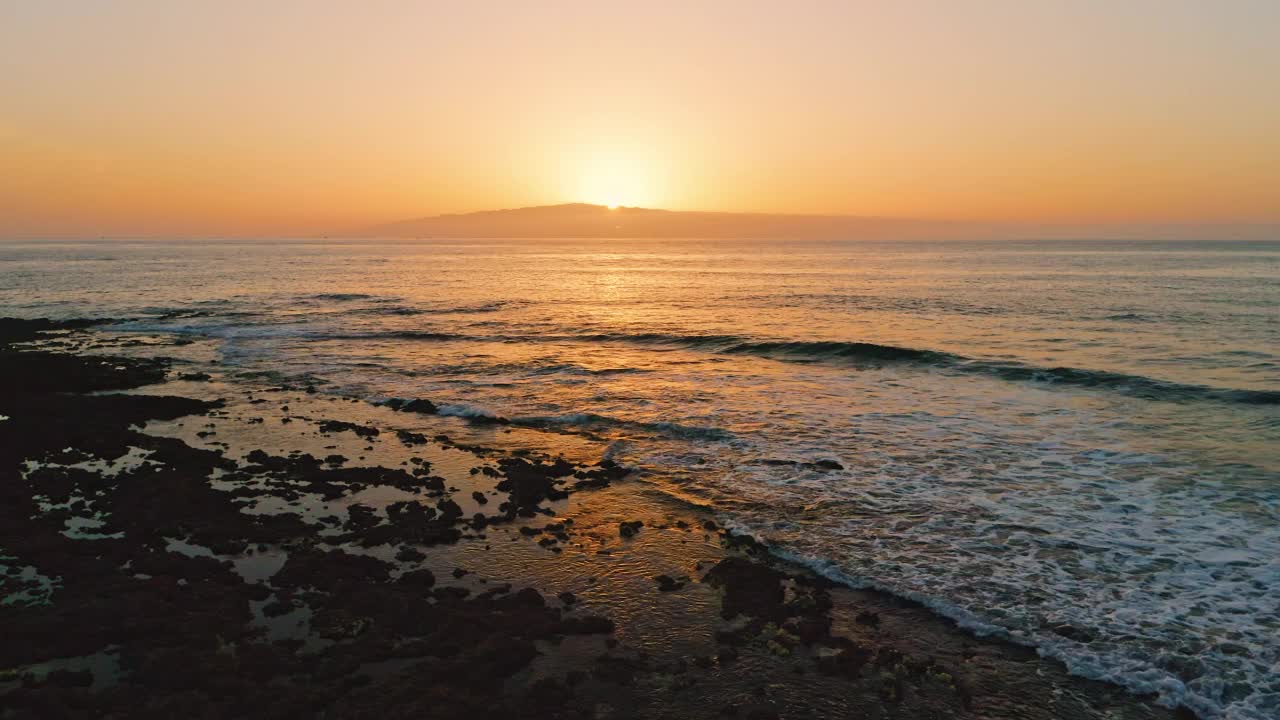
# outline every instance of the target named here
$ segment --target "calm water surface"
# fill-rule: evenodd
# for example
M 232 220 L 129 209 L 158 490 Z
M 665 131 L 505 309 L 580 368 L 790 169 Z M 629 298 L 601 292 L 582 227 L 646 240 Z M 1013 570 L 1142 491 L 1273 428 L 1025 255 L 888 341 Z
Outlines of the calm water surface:
M 424 397 L 461 416 L 495 415 L 550 433 L 585 433 L 604 438 L 613 457 L 644 468 L 647 480 L 718 512 L 729 525 L 759 534 L 781 551 L 835 577 L 913 597 L 980 631 L 1004 634 L 1064 660 L 1077 673 L 1121 682 L 1216 717 L 1280 717 L 1280 243 L 820 243 L 568 240 L 555 242 L 478 241 L 398 244 L 202 243 L 68 243 L 0 245 L 0 315 L 127 318 L 114 330 L 217 338 L 220 368 L 315 384 L 322 391 L 370 399 Z

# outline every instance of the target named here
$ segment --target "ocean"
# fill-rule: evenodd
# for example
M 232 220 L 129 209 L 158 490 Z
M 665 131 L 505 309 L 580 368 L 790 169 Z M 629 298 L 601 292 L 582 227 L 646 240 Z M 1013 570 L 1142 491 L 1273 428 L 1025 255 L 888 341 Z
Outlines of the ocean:
M 213 350 L 184 358 L 253 381 L 287 382 L 357 399 L 427 398 L 449 415 L 492 421 L 495 444 L 510 424 L 546 432 L 548 448 L 568 434 L 597 440 L 602 454 L 637 468 L 642 481 L 715 512 L 727 526 L 761 537 L 776 552 L 837 579 L 914 599 L 980 633 L 1001 635 L 1063 661 L 1075 674 L 1111 680 L 1212 717 L 1251 719 L 1280 717 L 1280 242 L 777 242 L 670 240 L 474 241 L 377 242 L 56 242 L 0 244 L 0 316 L 117 319 L 103 331 L 139 336 L 181 334 Z

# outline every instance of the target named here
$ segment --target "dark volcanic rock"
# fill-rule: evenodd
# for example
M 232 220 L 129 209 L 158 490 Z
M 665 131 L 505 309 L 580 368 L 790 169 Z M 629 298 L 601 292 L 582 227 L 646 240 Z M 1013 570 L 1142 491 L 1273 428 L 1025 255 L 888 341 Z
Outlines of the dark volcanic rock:
M 609 620 L 587 616 L 562 623 L 559 608 L 550 608 L 535 589 L 500 598 L 507 586 L 472 599 L 466 589 L 433 590 L 436 578 L 426 569 L 411 570 L 392 583 L 391 566 L 373 557 L 313 548 L 317 530 L 289 514 L 251 515 L 241 512 L 237 501 L 265 494 L 287 500 L 304 491 L 331 496 L 382 483 L 418 492 L 443 493 L 444 481 L 383 468 L 333 468 L 306 454 L 280 458 L 259 450 L 246 455 L 247 467 L 173 439 L 143 435 L 133 427 L 147 421 L 208 412 L 218 404 L 157 395 L 83 395 L 79 392 L 126 389 L 163 380 L 167 363 L 161 360 L 80 357 L 42 351 L 15 351 L 12 342 L 38 339 L 42 331 L 71 329 L 67 324 L 0 321 L 0 413 L 10 418 L 0 424 L 0 548 L 56 580 L 49 603 L 4 607 L 6 643 L 0 646 L 0 668 L 14 668 L 59 658 L 86 656 L 112 646 L 126 671 L 116 685 L 100 691 L 87 687 L 96 679 L 84 671 L 60 671 L 3 694 L 4 717 L 174 717 L 197 707 L 208 717 L 408 716 L 516 716 L 528 706 L 559 714 L 557 704 L 571 701 L 563 686 L 549 682 L 531 687 L 527 706 L 520 691 L 505 692 L 504 681 L 537 655 L 536 642 L 551 644 L 565 633 L 608 632 Z M 455 540 L 461 509 L 445 497 L 434 506 L 409 502 L 390 511 L 387 523 L 371 507 L 350 506 L 345 527 L 351 540 L 368 541 L 367 534 L 422 540 Z M 165 551 L 171 537 L 232 556 L 273 545 L 288 547 L 288 560 L 266 585 L 244 583 L 227 562 Z M 252 601 L 264 602 L 262 615 L 276 618 L 304 606 L 312 609 L 310 628 L 338 645 L 307 656 L 295 655 L 296 642 L 269 643 L 252 624 Z M 42 513 L 32 497 L 38 494 L 105 516 L 104 539 L 80 542 L 62 534 L 67 511 Z M 121 457 L 135 447 L 150 453 L 144 466 L 109 477 L 84 469 L 49 466 L 27 475 L 16 472 L 26 458 L 65 463 Z M 416 656 L 430 668 L 412 682 L 393 677 L 375 683 L 356 672 L 360 665 Z M 526 503 L 557 496 L 555 486 L 528 491 L 518 480 L 513 495 Z M 372 436 L 369 428 L 332 421 L 324 429 Z M 552 464 L 526 474 L 554 480 L 561 468 Z M 214 490 L 208 481 L 216 468 L 231 491 Z M 410 547 L 406 562 L 423 557 Z
M 665 592 L 670 592 L 678 590 L 684 587 L 685 583 L 682 581 L 678 581 L 671 577 L 665 574 L 654 577 L 660 591 Z
M 498 464 L 505 478 L 496 485 L 497 489 L 510 494 L 510 501 L 505 504 L 508 513 L 512 515 L 525 511 L 536 510 L 537 506 L 545 500 L 558 500 L 567 497 L 569 493 L 560 488 L 558 479 L 573 474 L 574 467 L 562 459 L 550 464 L 532 463 L 522 458 L 502 458 Z
M 399 578 L 398 583 L 410 587 L 425 589 L 430 589 L 435 583 L 435 578 L 433 573 L 428 569 L 424 568 L 405 573 Z
M 606 459 L 601 461 L 591 468 L 577 471 L 574 475 L 578 480 L 575 484 L 575 489 L 596 488 L 603 487 L 626 476 L 630 471 L 610 460 Z
M 429 400 L 423 399 L 415 399 L 407 400 L 399 398 L 393 398 L 381 403 L 385 406 L 398 411 L 409 412 L 414 412 L 422 414 L 434 414 L 438 413 L 438 408 L 434 403 Z
M 344 432 L 351 432 L 361 437 L 368 438 L 378 436 L 381 432 L 375 427 L 365 426 L 343 421 L 329 420 L 324 420 L 318 423 L 318 429 L 322 432 L 327 433 Z
M 429 440 L 425 435 L 404 430 L 397 430 L 396 433 L 398 439 L 406 446 L 414 446 L 426 444 Z
M 297 587 L 309 587 L 329 591 L 337 590 L 366 583 L 387 582 L 390 576 L 390 565 L 373 557 L 349 554 L 338 550 L 324 552 L 314 551 L 294 551 L 279 572 L 272 578 L 273 584 Z
M 722 615 L 725 619 L 730 619 L 740 614 L 777 621 L 784 619 L 786 615 L 784 603 L 785 593 L 781 583 L 786 577 L 783 573 L 748 559 L 736 557 L 727 557 L 707 572 L 703 581 L 723 590 Z
M 406 546 L 397 551 L 396 559 L 401 562 L 420 562 L 426 558 L 425 554 L 413 547 Z

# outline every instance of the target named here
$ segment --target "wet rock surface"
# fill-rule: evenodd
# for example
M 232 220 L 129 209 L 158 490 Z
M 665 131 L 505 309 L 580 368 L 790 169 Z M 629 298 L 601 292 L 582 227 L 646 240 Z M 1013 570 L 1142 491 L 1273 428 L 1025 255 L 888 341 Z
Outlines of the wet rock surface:
M 1117 687 L 1070 678 L 1060 667 L 1012 644 L 975 639 L 912 603 L 844 587 L 770 557 L 761 543 L 728 532 L 694 509 L 648 498 L 618 465 L 460 443 L 433 429 L 323 416 L 302 406 L 315 392 L 271 387 L 247 391 L 220 384 L 216 373 L 175 371 L 164 358 L 90 356 L 67 351 L 95 348 L 91 322 L 0 321 L 0 596 L 0 717 L 405 717 L 714 718 L 1171 717 L 1170 712 L 1124 695 Z M 385 402 L 392 416 L 443 422 L 430 400 Z M 170 377 L 211 389 L 204 399 L 162 394 Z M 191 441 L 143 430 L 150 422 L 182 428 Z M 262 447 L 235 447 L 221 438 L 261 438 Z M 313 443 L 308 451 L 267 444 L 272 439 Z M 382 442 L 404 451 L 404 460 L 386 460 Z

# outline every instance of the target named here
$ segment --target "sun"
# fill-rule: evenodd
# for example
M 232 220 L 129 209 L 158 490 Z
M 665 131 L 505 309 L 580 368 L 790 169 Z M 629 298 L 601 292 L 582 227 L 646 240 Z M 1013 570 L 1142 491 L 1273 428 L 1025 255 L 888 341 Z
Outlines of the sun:
M 606 207 L 612 211 L 622 207 L 644 207 L 653 202 L 653 195 L 648 178 L 642 173 L 635 172 L 625 166 L 584 174 L 573 194 L 577 201 Z
M 653 158 L 643 147 L 616 146 L 581 148 L 565 159 L 566 179 L 566 195 L 575 201 L 606 207 L 611 210 L 627 207 L 655 207 L 654 203 L 660 200 L 657 196 L 658 185 Z

